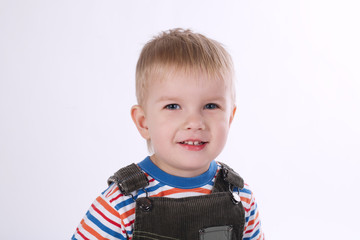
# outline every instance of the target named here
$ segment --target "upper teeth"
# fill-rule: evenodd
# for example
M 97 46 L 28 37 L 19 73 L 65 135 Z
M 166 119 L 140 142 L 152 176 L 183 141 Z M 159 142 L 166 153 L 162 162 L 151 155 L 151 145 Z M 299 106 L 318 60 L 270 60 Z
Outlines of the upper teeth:
M 200 145 L 204 143 L 200 141 L 185 141 L 181 143 L 184 143 L 182 144 L 193 145 Z

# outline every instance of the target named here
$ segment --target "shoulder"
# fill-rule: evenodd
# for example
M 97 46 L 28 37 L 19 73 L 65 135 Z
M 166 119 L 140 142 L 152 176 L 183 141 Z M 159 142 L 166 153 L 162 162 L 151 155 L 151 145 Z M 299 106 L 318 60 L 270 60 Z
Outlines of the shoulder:
M 117 185 L 117 184 L 112 183 L 96 200 L 102 204 L 101 208 L 107 212 L 111 213 L 111 215 L 115 217 L 122 227 L 123 232 L 130 236 L 131 236 L 132 232 L 132 226 L 135 220 L 135 201 L 131 194 L 126 196 L 122 193 Z
M 118 184 L 112 183 L 105 191 L 104 190 L 100 196 L 105 202 L 117 211 L 120 212 L 119 210 L 124 207 L 125 207 L 133 202 L 134 202 L 130 195 L 127 196 L 122 193 L 117 185 Z
M 251 210 L 254 206 L 256 203 L 255 204 L 255 199 L 252 191 L 250 187 L 247 183 L 245 183 L 243 188 L 239 190 L 239 195 L 241 199 L 243 206 L 246 211 L 247 212 Z
M 128 235 L 132 233 L 131 226 L 132 225 L 125 221 L 124 217 L 120 211 L 118 211 L 117 206 L 114 199 L 118 197 L 120 192 L 114 184 L 112 184 L 101 194 L 98 196 L 92 204 L 77 228 L 73 238 L 78 239 L 92 239 L 92 237 L 96 236 L 99 238 L 114 239 L 114 237 L 117 239 L 125 239 Z
M 253 193 L 248 184 L 245 184 L 244 188 L 239 191 L 239 193 L 243 207 L 245 211 L 245 218 L 246 222 L 244 231 L 244 235 L 243 239 L 252 239 L 263 240 L 264 238 L 264 234 L 262 230 L 261 220 L 260 219 L 258 207 Z
M 218 168 L 218 173 L 223 166 L 231 170 L 236 178 L 240 178 L 243 183 L 243 188 L 240 189 L 236 188 L 234 189 L 235 193 L 237 191 L 239 195 L 243 206 L 245 210 L 245 212 L 250 212 L 255 206 L 256 205 L 254 196 L 252 191 L 250 187 L 236 171 L 229 166 L 223 163 L 219 162 L 217 162 Z

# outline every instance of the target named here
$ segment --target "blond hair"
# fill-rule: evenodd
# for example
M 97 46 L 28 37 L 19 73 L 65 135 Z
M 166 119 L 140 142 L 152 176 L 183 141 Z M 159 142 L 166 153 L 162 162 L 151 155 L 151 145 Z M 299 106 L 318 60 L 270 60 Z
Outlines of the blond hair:
M 136 66 L 136 95 L 138 103 L 141 107 L 145 108 L 145 104 L 147 96 L 147 90 L 149 85 L 153 79 L 163 80 L 180 71 L 183 73 L 191 75 L 198 74 L 206 74 L 208 79 L 221 80 L 231 89 L 231 98 L 234 105 L 235 101 L 234 72 L 232 59 L 230 55 L 220 43 L 204 36 L 204 35 L 187 30 L 176 28 L 161 33 L 145 44 L 142 50 Z M 149 152 L 153 152 L 151 140 L 147 140 L 147 144 Z
M 161 33 L 145 44 L 142 50 L 136 66 L 136 96 L 139 105 L 143 107 L 147 96 L 147 90 L 151 80 L 155 78 L 159 80 L 165 79 L 174 72 L 181 71 L 186 74 L 206 74 L 209 78 L 224 81 L 225 83 L 230 85 L 232 99 L 235 103 L 234 71 L 232 59 L 230 55 L 219 42 L 206 37 L 201 34 L 179 28 L 175 28 Z M 224 80 L 231 80 L 228 84 Z

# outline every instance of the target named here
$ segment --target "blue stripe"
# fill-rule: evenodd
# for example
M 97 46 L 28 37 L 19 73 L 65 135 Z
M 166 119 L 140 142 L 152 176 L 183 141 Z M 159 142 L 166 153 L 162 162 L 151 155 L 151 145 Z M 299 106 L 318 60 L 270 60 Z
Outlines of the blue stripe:
M 95 217 L 89 212 L 86 213 L 87 218 L 100 228 L 102 230 L 110 235 L 119 239 L 126 240 L 126 238 L 122 236 L 123 235 L 119 233 L 112 230 L 104 225 Z
M 140 189 L 139 191 L 138 189 L 137 195 L 133 196 L 135 198 L 133 199 L 130 195 L 128 199 L 121 202 L 116 205 L 115 204 L 115 209 L 118 210 L 120 210 L 119 209 L 134 203 L 134 199 L 136 200 L 140 195 L 145 193 L 146 192 L 142 189 Z M 152 187 L 146 189 L 147 192 L 151 192 L 155 191 L 159 188 L 165 185 L 159 183 L 159 184 L 156 185 Z
M 75 235 L 73 235 L 71 239 L 72 240 L 77 240 L 75 237 Z
M 254 216 L 257 211 L 257 208 L 255 204 L 255 208 L 251 211 L 249 216 L 247 217 L 246 218 L 246 224 L 249 220 L 249 218 Z
M 249 189 L 245 188 L 241 189 L 240 188 L 240 192 L 244 193 L 249 194 L 251 195 L 252 193 Z
M 146 172 L 153 178 L 159 182 L 163 183 L 172 187 L 184 189 L 190 189 L 200 187 L 205 185 L 212 181 L 216 173 L 217 169 L 217 165 L 215 161 L 212 161 L 209 166 L 209 169 L 204 173 L 198 176 L 188 178 L 171 175 L 167 173 L 162 170 L 151 161 L 150 157 L 147 157 L 137 165 Z
M 132 227 L 130 231 L 126 231 L 128 236 L 133 235 L 133 229 Z
M 130 197 L 126 200 L 121 202 L 116 205 L 115 204 L 115 209 L 118 210 L 124 207 L 134 203 L 134 199 L 137 200 L 136 199 L 142 194 L 145 194 L 145 191 L 143 189 L 139 189 L 141 190 L 138 190 L 137 195 L 133 196 L 134 198 L 133 200 L 133 198 Z M 148 192 L 152 192 L 155 191 L 160 188 L 164 186 L 162 183 L 160 183 L 152 187 L 146 188 L 147 193 Z
M 127 200 L 121 202 L 116 205 L 115 204 L 115 209 L 118 210 L 121 208 L 122 208 L 135 202 L 134 201 L 130 196 Z
M 103 196 L 105 192 L 108 191 L 109 188 L 113 186 L 111 185 L 115 184 L 113 183 L 110 185 L 109 186 L 106 190 L 102 192 L 102 194 Z
M 250 216 L 248 217 L 254 216 L 257 210 L 255 209 L 257 208 L 253 209 L 250 213 Z
M 158 184 L 148 188 L 146 188 L 147 193 L 148 192 L 153 192 L 166 185 L 162 184 L 164 183 L 159 182 Z
M 256 236 L 260 233 L 260 229 L 258 229 L 252 236 L 247 238 L 243 238 L 243 240 L 250 240 L 256 238 L 254 237 L 258 237 Z

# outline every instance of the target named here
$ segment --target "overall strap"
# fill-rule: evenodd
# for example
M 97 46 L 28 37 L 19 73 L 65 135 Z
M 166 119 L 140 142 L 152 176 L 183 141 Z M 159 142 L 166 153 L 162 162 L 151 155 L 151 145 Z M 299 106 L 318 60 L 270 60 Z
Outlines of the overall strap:
M 112 176 L 108 179 L 108 185 L 112 184 L 113 183 L 117 184 L 117 185 L 122 193 L 126 195 L 130 195 L 133 191 L 141 189 L 147 186 L 148 185 L 148 181 L 146 176 L 139 168 L 136 164 L 133 163 L 119 170 Z
M 133 163 L 119 170 L 112 176 L 108 179 L 108 185 L 115 183 L 117 184 L 121 192 L 126 195 L 130 195 L 133 191 L 141 189 L 148 185 L 148 181 L 146 175 L 141 171 L 137 165 Z M 218 162 L 221 166 L 220 172 L 219 172 L 215 182 L 213 192 L 225 192 L 231 190 L 235 187 L 241 190 L 244 186 L 244 182 L 240 175 L 234 171 L 234 170 L 224 163 Z
M 244 181 L 239 174 L 234 171 L 234 170 L 224 163 L 220 162 L 218 162 L 221 166 L 221 168 L 216 178 L 213 190 L 213 192 L 224 192 L 228 191 L 232 192 L 234 187 L 238 188 L 238 190 L 242 189 L 244 186 Z
M 225 163 L 219 162 L 222 167 L 222 172 L 224 180 L 231 184 L 231 185 L 236 187 L 240 189 L 242 189 L 244 186 L 244 181 L 240 175 L 227 165 Z

